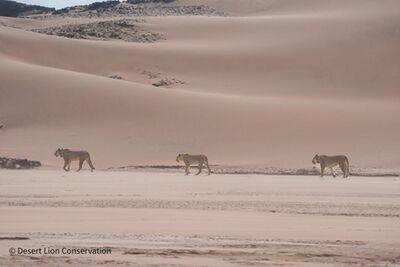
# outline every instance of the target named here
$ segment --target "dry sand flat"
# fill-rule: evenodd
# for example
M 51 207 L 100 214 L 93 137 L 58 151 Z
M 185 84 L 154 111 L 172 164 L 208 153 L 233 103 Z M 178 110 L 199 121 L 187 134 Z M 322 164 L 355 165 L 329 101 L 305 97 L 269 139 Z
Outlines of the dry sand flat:
M 50 266 L 107 264 L 111 266 L 118 263 L 130 266 L 276 266 L 386 266 L 395 266 L 400 263 L 400 234 L 399 229 L 400 211 L 399 178 L 388 178 L 360 177 L 348 179 L 321 178 L 306 176 L 265 176 L 241 175 L 185 176 L 181 174 L 164 174 L 124 172 L 67 173 L 49 170 L 45 171 L 0 171 L 0 227 L 0 246 L 1 264 L 6 266 L 20 264 Z M 112 255 L 90 256 L 26 256 L 8 257 L 9 246 L 29 248 L 49 246 L 54 248 L 71 247 L 79 248 L 108 247 L 112 249 Z M 9 240 L 16 237 L 29 238 L 26 240 Z

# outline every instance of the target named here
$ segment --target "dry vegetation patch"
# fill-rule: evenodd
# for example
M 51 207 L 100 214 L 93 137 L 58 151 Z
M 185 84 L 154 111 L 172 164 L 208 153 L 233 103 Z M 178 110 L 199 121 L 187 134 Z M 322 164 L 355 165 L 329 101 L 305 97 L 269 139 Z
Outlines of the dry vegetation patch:
M 149 32 L 142 29 L 136 24 L 143 21 L 142 20 L 132 19 L 123 19 L 117 20 L 101 21 L 97 22 L 73 25 L 65 25 L 57 27 L 34 29 L 31 31 L 51 35 L 55 35 L 69 38 L 78 39 L 103 40 L 120 40 L 130 42 L 152 43 L 165 38 L 162 34 Z

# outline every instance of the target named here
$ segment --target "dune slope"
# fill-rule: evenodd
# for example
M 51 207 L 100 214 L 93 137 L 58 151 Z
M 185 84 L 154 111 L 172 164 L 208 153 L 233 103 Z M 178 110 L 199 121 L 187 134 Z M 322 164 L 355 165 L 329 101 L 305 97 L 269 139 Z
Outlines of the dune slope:
M 142 27 L 165 35 L 167 40 L 151 44 L 74 40 L 28 32 L 23 30 L 0 26 L 0 120 L 7 126 L 1 130 L 0 151 L 7 156 L 34 158 L 50 165 L 61 164 L 52 154 L 58 146 L 91 151 L 95 165 L 101 168 L 131 164 L 173 164 L 176 152 L 207 153 L 213 163 L 242 165 L 246 164 L 294 167 L 309 167 L 311 157 L 316 153 L 345 153 L 350 156 L 354 165 L 370 167 L 396 167 L 399 163 L 400 144 L 398 137 L 400 133 L 399 114 L 400 85 L 398 46 L 400 35 L 397 29 L 400 16 L 397 1 L 387 1 L 385 5 L 378 5 L 376 1 L 337 1 L 334 5 L 327 1 L 314 1 L 302 0 L 293 5 L 287 1 L 263 1 L 265 9 L 255 12 L 250 8 L 242 13 L 224 9 L 228 3 L 223 1 L 207 1 L 214 8 L 235 13 L 235 17 L 167 17 L 147 18 Z M 185 83 L 166 88 L 156 88 L 150 84 L 163 78 L 180 80 Z M 110 75 L 120 75 L 124 80 L 109 79 Z M 23 22 L 13 21 L 23 28 Z

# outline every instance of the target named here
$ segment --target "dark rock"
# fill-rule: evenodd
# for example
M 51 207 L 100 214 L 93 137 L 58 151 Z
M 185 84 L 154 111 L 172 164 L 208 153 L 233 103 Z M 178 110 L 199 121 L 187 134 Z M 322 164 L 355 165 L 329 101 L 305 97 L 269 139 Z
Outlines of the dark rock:
M 174 78 L 170 79 L 164 79 L 160 80 L 157 82 L 152 84 L 153 86 L 158 87 L 170 87 L 171 85 L 180 84 L 185 84 L 185 82 L 178 80 Z
M 25 159 L 18 159 L 10 158 L 0 157 L 0 170 L 1 168 L 8 169 L 30 169 L 38 167 L 42 166 L 40 165 L 42 164 L 38 161 L 33 161 Z
M 123 77 L 118 75 L 112 75 L 110 76 L 109 77 L 109 78 L 121 80 L 123 79 Z

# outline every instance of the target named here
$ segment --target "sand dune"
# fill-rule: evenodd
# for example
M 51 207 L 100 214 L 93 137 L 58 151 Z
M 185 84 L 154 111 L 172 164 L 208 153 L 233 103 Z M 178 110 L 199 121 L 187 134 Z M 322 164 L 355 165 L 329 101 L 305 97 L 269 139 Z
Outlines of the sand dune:
M 1 79 L 0 118 L 7 126 L 2 132 L 0 147 L 5 155 L 37 159 L 51 165 L 59 164 L 52 154 L 57 146 L 91 150 L 96 166 L 103 168 L 128 164 L 171 164 L 177 152 L 207 153 L 213 163 L 247 164 L 277 166 L 308 167 L 313 153 L 345 153 L 350 155 L 353 164 L 359 166 L 398 167 L 400 123 L 394 114 L 399 114 L 399 68 L 397 27 L 398 23 L 397 1 L 387 1 L 384 6 L 376 1 L 366 1 L 361 5 L 359 1 L 305 1 L 256 1 L 239 13 L 244 1 L 205 1 L 208 5 L 225 12 L 231 12 L 235 17 L 147 17 L 140 27 L 165 35 L 166 40 L 151 44 L 76 40 L 44 35 L 7 27 L 0 27 L 0 70 Z M 163 79 L 177 79 L 185 84 L 172 84 L 171 88 L 155 88 L 151 84 Z M 27 27 L 20 18 L 12 20 L 22 28 Z M 118 75 L 124 80 L 114 80 L 106 77 Z M 9 23 L 10 19 L 3 19 L 3 25 Z

